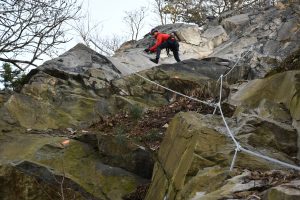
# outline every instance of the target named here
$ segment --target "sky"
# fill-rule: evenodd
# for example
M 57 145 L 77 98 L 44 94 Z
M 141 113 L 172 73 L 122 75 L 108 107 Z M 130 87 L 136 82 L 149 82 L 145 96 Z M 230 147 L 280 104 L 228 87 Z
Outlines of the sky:
M 142 7 L 146 7 L 147 8 L 145 20 L 143 29 L 141 31 L 140 38 L 147 33 L 154 27 L 151 27 L 159 24 L 155 19 L 155 15 L 153 14 L 152 9 L 153 9 L 151 5 L 154 0 L 83 0 L 83 6 L 82 8 L 83 12 L 88 11 L 91 22 L 91 24 L 98 24 L 98 33 L 105 37 L 112 34 L 121 35 L 121 36 L 128 35 L 128 26 L 124 23 L 123 19 L 125 16 L 125 11 L 132 11 L 138 9 Z M 72 41 L 67 46 L 74 45 L 80 42 L 80 38 L 74 35 Z

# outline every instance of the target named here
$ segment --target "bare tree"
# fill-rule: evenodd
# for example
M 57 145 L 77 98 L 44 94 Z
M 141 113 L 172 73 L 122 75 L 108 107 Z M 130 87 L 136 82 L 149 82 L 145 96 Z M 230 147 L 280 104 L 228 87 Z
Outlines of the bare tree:
M 96 35 L 90 40 L 93 45 L 94 45 L 100 54 L 107 56 L 112 56 L 115 52 L 115 51 L 119 49 L 121 45 L 126 41 L 125 37 L 122 37 L 115 34 L 112 34 L 111 37 L 105 36 L 107 37 L 101 37 L 98 35 Z
M 0 0 L 0 61 L 13 64 L 21 70 L 25 70 L 28 66 L 37 66 L 36 62 L 40 57 L 41 55 L 46 54 L 51 56 L 57 50 L 57 46 L 68 41 L 65 37 L 65 33 L 64 24 L 68 21 L 75 18 L 76 15 L 81 8 L 77 3 L 77 0 L 28 0 L 24 1 L 20 0 Z
M 129 26 L 130 30 L 131 40 L 137 40 L 138 37 L 140 32 L 144 25 L 144 21 L 146 14 L 146 7 L 142 7 L 136 10 L 130 11 L 125 11 L 126 16 L 123 19 L 125 23 Z
M 110 34 L 112 35 L 110 37 L 101 35 L 102 30 L 102 26 L 101 28 L 99 28 L 100 22 L 93 23 L 91 18 L 90 17 L 88 12 L 78 20 L 77 21 L 74 26 L 72 26 L 75 31 L 76 32 L 77 32 L 85 45 L 93 49 L 99 53 L 106 56 L 112 56 L 114 53 L 121 45 L 125 40 L 125 38 L 123 37 L 119 37 L 119 36 L 115 34 Z
M 161 25 L 165 25 L 167 22 L 167 13 L 166 15 L 164 11 L 166 3 L 165 0 L 154 0 L 153 4 L 154 10 L 153 10 L 155 14 L 157 14 L 160 20 L 161 24 Z
M 75 31 L 76 32 L 78 33 L 80 38 L 82 39 L 84 44 L 90 48 L 91 40 L 93 37 L 93 36 L 98 29 L 100 24 L 100 22 L 98 22 L 95 24 L 92 23 L 91 20 L 89 13 L 90 12 L 86 12 L 86 13 L 84 16 L 80 17 L 81 18 L 74 23 L 76 24 L 72 26 Z

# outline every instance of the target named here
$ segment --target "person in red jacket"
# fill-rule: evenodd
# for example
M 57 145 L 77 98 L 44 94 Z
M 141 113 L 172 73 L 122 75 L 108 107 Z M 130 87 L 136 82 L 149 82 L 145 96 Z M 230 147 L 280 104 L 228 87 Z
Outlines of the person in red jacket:
M 174 57 L 177 62 L 179 62 L 181 61 L 179 57 L 179 45 L 174 36 L 171 36 L 173 35 L 158 32 L 158 30 L 154 29 L 152 29 L 150 33 L 155 39 L 156 37 L 156 42 L 154 46 L 151 47 L 144 50 L 146 52 L 156 52 L 156 58 L 154 59 L 149 59 L 153 62 L 157 64 L 159 60 L 162 48 L 163 49 L 170 49 L 173 53 Z

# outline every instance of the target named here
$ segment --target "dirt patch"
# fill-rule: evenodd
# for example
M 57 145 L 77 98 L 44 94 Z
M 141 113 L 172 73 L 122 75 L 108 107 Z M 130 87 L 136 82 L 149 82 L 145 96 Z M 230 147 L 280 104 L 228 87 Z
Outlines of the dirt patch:
M 90 128 L 91 131 L 103 132 L 107 134 L 122 135 L 142 143 L 147 147 L 153 150 L 157 150 L 158 149 L 170 120 L 178 113 L 181 112 L 194 111 L 203 114 L 212 114 L 215 108 L 194 101 L 188 100 L 185 98 L 181 98 L 176 101 L 168 105 L 159 108 L 154 110 L 150 110 L 143 113 L 137 118 L 137 116 L 132 114 L 128 111 L 123 111 L 115 115 L 103 118 L 98 122 L 92 125 Z M 223 112 L 227 117 L 231 117 L 233 113 L 235 108 L 227 104 L 222 105 Z M 216 115 L 220 114 L 217 110 Z

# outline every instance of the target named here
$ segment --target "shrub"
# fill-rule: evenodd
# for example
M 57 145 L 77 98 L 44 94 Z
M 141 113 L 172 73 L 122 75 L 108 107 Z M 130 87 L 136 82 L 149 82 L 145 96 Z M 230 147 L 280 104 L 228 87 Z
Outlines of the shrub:
M 143 138 L 144 141 L 148 142 L 161 141 L 163 137 L 163 135 L 162 135 L 160 130 L 157 129 L 153 129 L 149 131 Z
M 141 117 L 143 114 L 143 110 L 140 106 L 136 105 L 132 105 L 129 109 L 129 114 L 131 118 L 136 120 L 140 118 L 141 118 Z
M 119 125 L 115 127 L 114 127 L 113 131 L 116 138 L 117 143 L 122 144 L 126 141 L 126 128 L 124 127 L 125 126 Z
M 3 72 L 2 70 L 0 75 L 1 79 L 0 82 L 3 83 L 4 87 L 7 89 L 13 90 L 16 91 L 20 91 L 22 87 L 25 83 L 25 79 L 26 75 L 19 70 L 13 70 L 10 64 L 6 63 L 5 62 L 2 66 Z

